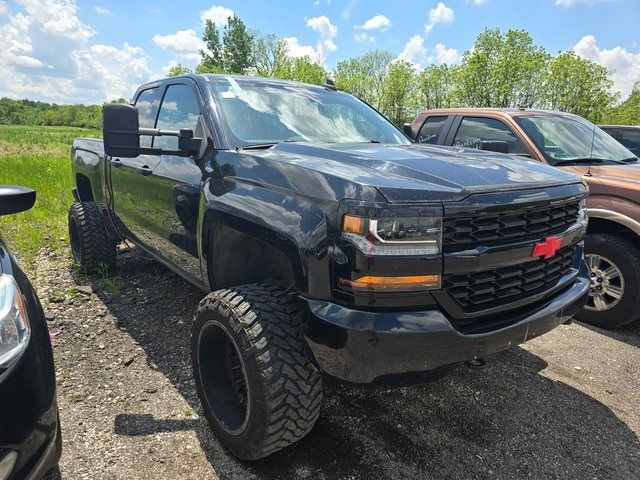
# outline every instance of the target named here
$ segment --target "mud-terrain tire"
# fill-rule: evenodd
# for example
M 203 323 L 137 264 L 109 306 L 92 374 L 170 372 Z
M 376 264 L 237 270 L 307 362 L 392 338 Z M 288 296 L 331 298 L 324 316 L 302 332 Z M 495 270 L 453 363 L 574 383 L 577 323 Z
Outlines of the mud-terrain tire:
M 301 312 L 294 298 L 278 285 L 262 283 L 214 291 L 202 300 L 196 313 L 191 336 L 191 355 L 196 388 L 206 417 L 217 439 L 234 455 L 245 460 L 259 460 L 303 438 L 313 427 L 319 415 L 322 398 L 322 380 L 311 364 L 306 354 L 301 329 Z
M 640 318 L 640 249 L 634 242 L 615 235 L 605 234 L 588 234 L 585 238 L 585 257 L 589 266 L 592 281 L 591 285 L 590 296 L 584 309 L 575 316 L 579 320 L 606 329 L 617 328 L 632 323 Z M 599 309 L 594 296 L 599 296 Z M 621 290 L 623 295 L 616 298 Z
M 101 269 L 103 265 L 109 268 L 115 266 L 117 240 L 110 239 L 106 227 L 100 207 L 94 202 L 75 202 L 70 206 L 68 217 L 69 234 L 72 252 L 75 259 L 89 274 Z

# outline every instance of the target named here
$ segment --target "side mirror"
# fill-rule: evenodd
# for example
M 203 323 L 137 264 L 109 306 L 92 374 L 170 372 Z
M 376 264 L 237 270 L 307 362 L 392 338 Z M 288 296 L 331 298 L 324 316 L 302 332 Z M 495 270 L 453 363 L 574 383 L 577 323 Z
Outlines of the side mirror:
M 414 136 L 413 132 L 412 125 L 411 123 L 404 123 L 403 128 L 403 132 L 412 140 L 414 140 Z
M 508 142 L 496 140 L 490 141 L 481 141 L 480 149 L 486 151 L 490 151 L 498 153 L 509 154 L 509 149 Z
M 17 213 L 28 210 L 35 204 L 36 194 L 35 190 L 28 188 L 19 186 L 7 185 L 0 185 L 0 215 L 5 215 Z
M 112 156 L 116 156 L 128 158 L 136 157 L 140 155 L 140 144 L 139 119 L 137 107 L 127 104 L 122 104 L 110 103 L 103 106 L 103 139 L 105 154 Z
M 207 142 L 201 137 L 194 137 L 194 130 L 184 129 L 177 131 L 148 128 L 140 128 L 138 111 L 136 107 L 128 104 L 105 104 L 103 108 L 103 141 L 105 154 L 110 156 L 130 158 L 137 157 L 141 154 L 160 155 L 164 154 L 168 155 L 189 156 L 201 153 Z M 178 150 L 168 150 L 140 147 L 140 135 L 153 136 L 170 136 L 178 138 Z M 197 133 L 203 132 L 202 120 L 200 117 Z

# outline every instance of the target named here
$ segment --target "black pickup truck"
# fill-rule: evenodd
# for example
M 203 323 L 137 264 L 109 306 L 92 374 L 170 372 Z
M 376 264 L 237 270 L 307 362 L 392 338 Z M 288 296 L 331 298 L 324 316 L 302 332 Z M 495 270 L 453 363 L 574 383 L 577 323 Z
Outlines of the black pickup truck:
M 582 308 L 589 288 L 582 241 L 587 222 L 583 210 L 587 189 L 575 174 L 485 151 L 464 151 L 414 144 L 373 108 L 329 85 L 317 86 L 259 78 L 191 74 L 146 84 L 138 89 L 131 104 L 108 104 L 103 109 L 103 140 L 77 139 L 72 146 L 75 202 L 69 212 L 70 239 L 76 260 L 88 270 L 115 263 L 117 242 L 126 238 L 207 293 L 195 314 L 192 332 L 192 361 L 198 394 L 214 433 L 227 448 L 243 459 L 259 459 L 300 439 L 312 429 L 321 409 L 323 375 L 354 384 L 406 383 L 429 379 L 429 374 L 512 347 L 551 330 Z

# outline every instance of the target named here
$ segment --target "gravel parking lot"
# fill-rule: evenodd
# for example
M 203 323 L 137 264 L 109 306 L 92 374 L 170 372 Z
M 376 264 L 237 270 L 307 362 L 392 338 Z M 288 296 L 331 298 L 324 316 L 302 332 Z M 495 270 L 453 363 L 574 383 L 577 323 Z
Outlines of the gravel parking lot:
M 61 333 L 54 342 L 64 443 L 61 471 L 62 479 L 157 479 L 416 478 L 556 478 L 621 479 L 640 478 L 640 327 L 611 333 L 577 324 L 562 327 L 521 347 L 492 357 L 484 369 L 460 366 L 444 379 L 426 386 L 368 391 L 328 384 L 321 419 L 305 440 L 259 463 L 243 463 L 229 456 L 212 437 L 201 411 L 192 380 L 188 346 L 190 322 L 201 293 L 179 277 L 128 249 L 120 253 L 120 268 L 112 279 L 86 278 L 72 269 L 68 252 L 41 252 L 32 277 L 50 319 L 50 331 Z

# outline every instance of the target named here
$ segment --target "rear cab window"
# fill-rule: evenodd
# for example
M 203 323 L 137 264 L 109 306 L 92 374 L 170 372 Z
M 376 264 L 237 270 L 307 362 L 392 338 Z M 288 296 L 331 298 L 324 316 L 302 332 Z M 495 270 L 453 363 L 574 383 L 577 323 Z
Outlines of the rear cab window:
M 621 139 L 620 137 L 620 142 L 634 154 L 634 155 L 639 156 L 640 154 L 640 129 L 623 129 Z
M 444 126 L 449 117 L 445 115 L 440 116 L 432 116 L 427 118 L 419 132 L 416 138 L 416 143 L 431 144 L 436 145 L 442 134 Z
M 157 111 L 157 101 L 158 87 L 155 87 L 143 90 L 138 95 L 134 103 L 138 110 L 139 114 L 139 125 L 143 128 L 153 128 L 155 123 L 155 115 Z M 152 143 L 152 137 L 148 136 L 141 136 L 140 145 L 141 147 L 150 148 Z
M 503 141 L 507 142 L 509 154 L 515 154 L 528 155 L 530 153 L 515 134 L 503 121 L 493 118 L 487 117 L 465 116 L 462 120 L 453 141 L 453 146 L 465 148 L 474 148 L 479 149 L 483 141 Z

